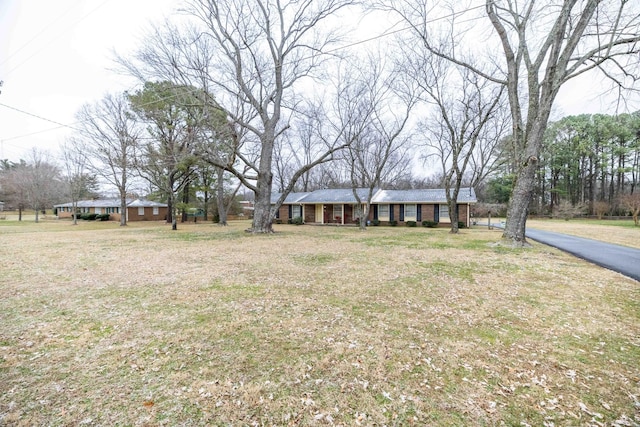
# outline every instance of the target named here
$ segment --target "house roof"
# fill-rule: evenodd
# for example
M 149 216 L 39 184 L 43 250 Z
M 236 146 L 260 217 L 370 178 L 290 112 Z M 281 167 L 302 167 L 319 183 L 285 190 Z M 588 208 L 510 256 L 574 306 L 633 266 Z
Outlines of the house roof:
M 148 200 L 142 199 L 137 199 L 135 200 L 127 203 L 128 208 L 129 207 L 168 207 L 168 205 L 166 204 Z
M 98 199 L 94 200 L 82 200 L 77 202 L 77 208 L 103 208 L 120 207 L 120 199 Z M 127 199 L 127 207 L 166 207 L 169 205 L 161 203 L 145 200 L 136 199 L 136 200 Z M 67 203 L 59 204 L 54 205 L 54 208 L 65 207 L 73 207 L 72 201 Z
M 376 204 L 405 203 L 446 203 L 446 193 L 444 189 L 422 189 L 400 190 L 388 190 L 374 189 L 371 203 Z M 357 202 L 352 189 L 322 189 L 307 193 L 290 193 L 285 200 L 283 204 L 328 204 L 341 203 L 348 204 Z M 477 199 L 474 189 L 469 187 L 460 189 L 458 196 L 458 203 L 476 203 Z M 361 200 L 366 200 L 369 189 L 365 188 L 358 188 L 356 191 Z M 271 201 L 275 203 L 282 193 L 273 193 Z
M 446 194 L 445 189 L 414 189 L 410 190 L 380 190 L 373 198 L 372 203 L 442 203 L 446 202 Z M 460 188 L 458 195 L 458 203 L 476 203 L 477 199 L 473 188 Z
M 283 203 L 286 204 L 293 204 L 297 203 L 311 193 L 305 192 L 293 192 L 288 194 Z M 271 203 L 275 204 L 280 197 L 281 197 L 282 193 L 271 193 Z
M 297 202 L 305 204 L 324 203 L 357 203 L 357 202 L 352 189 L 322 189 L 306 194 L 308 195 Z M 358 188 L 356 190 L 360 200 L 366 200 L 369 189 L 365 188 Z M 374 189 L 374 195 L 377 190 Z

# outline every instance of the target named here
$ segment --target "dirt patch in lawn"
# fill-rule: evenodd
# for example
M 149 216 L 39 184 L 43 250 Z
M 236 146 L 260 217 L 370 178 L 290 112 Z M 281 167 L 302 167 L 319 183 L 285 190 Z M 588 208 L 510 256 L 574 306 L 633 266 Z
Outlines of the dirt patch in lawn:
M 15 425 L 616 425 L 640 424 L 640 286 L 637 282 L 536 243 L 531 249 L 515 250 L 492 246 L 501 232 L 473 228 L 453 237 L 444 229 L 372 227 L 365 233 L 353 228 L 278 225 L 274 235 L 252 236 L 243 231 L 249 224 L 240 222 L 224 228 L 208 224 L 180 225 L 178 232 L 160 224 L 133 224 L 123 229 L 114 223 L 48 224 L 0 227 L 0 424 Z

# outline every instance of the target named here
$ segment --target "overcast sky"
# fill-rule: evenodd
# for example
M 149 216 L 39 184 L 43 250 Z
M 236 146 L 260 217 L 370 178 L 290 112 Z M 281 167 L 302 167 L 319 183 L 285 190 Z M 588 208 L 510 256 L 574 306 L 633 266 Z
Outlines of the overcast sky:
M 113 71 L 113 49 L 124 55 L 137 47 L 146 28 L 173 12 L 179 1 L 173 0 L 0 0 L 0 80 L 4 81 L 0 96 L 0 158 L 16 161 L 27 156 L 33 146 L 56 154 L 58 147 L 72 131 L 63 125 L 73 125 L 75 114 L 84 103 L 98 101 L 104 94 L 134 88 L 135 82 Z M 559 115 L 601 112 L 614 114 L 610 99 L 601 102 L 597 97 L 598 91 L 593 90 L 594 81 L 592 76 L 570 84 L 561 92 L 557 105 Z
M 0 80 L 4 81 L 0 96 L 0 157 L 16 161 L 25 156 L 32 146 L 54 151 L 71 131 L 47 120 L 66 125 L 73 124 L 75 114 L 82 104 L 100 99 L 106 93 L 130 88 L 134 82 L 108 69 L 114 67 L 112 51 L 125 53 L 135 48 L 150 22 L 156 22 L 172 12 L 177 2 L 168 0 L 0 0 Z M 37 118 L 24 113 L 42 117 Z

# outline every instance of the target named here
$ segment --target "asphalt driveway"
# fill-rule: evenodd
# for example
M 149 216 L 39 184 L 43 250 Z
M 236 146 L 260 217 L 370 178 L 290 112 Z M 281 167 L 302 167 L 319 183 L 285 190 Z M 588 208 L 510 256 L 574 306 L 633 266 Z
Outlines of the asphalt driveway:
M 544 244 L 554 247 L 605 268 L 615 271 L 639 281 L 640 281 L 640 249 L 632 248 L 564 234 L 528 228 L 526 230 L 526 237 Z

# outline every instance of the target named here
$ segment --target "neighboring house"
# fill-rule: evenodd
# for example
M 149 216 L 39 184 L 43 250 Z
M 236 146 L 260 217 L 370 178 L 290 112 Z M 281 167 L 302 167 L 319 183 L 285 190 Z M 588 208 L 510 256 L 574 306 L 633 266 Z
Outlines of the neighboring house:
M 3 211 L 4 211 L 4 207 L 5 203 L 4 202 L 0 202 L 0 212 Z
M 411 221 L 421 222 L 428 220 L 443 224 L 450 224 L 449 210 L 446 200 L 445 189 L 388 190 L 376 189 L 372 198 L 368 221 L 378 220 L 382 224 L 388 224 L 394 221 L 401 224 Z M 285 222 L 297 217 L 302 217 L 305 223 L 326 224 L 354 224 L 358 222 L 357 213 L 357 202 L 352 189 L 325 189 L 306 193 L 293 193 L 289 194 L 278 211 L 276 217 L 276 221 Z M 475 191 L 471 188 L 460 188 L 457 205 L 459 220 L 469 227 L 470 220 L 471 205 L 477 202 Z M 356 189 L 361 200 L 366 200 L 368 189 Z M 281 195 L 277 193 L 272 195 L 273 204 Z
M 165 220 L 167 215 L 168 204 L 165 204 L 142 199 L 131 200 L 127 199 L 127 221 L 142 221 Z M 109 220 L 119 221 L 121 217 L 120 206 L 120 199 L 97 199 L 95 200 L 85 200 L 77 202 L 77 212 L 82 213 L 109 214 Z M 73 203 L 64 203 L 53 206 L 57 211 L 58 218 L 72 218 Z

